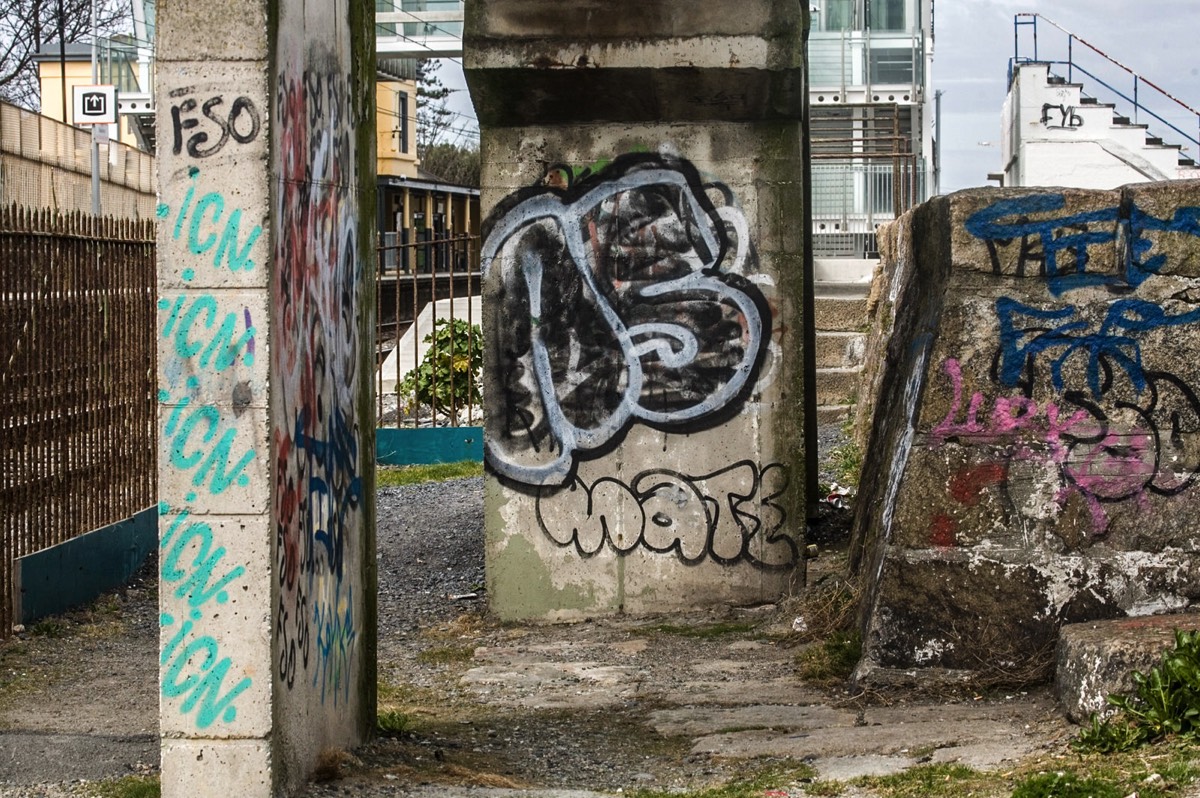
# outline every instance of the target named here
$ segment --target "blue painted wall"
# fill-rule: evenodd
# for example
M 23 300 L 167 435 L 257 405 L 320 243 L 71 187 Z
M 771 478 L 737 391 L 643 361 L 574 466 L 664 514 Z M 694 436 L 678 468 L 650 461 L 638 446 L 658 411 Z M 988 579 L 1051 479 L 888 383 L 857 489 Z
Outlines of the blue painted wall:
M 483 432 L 481 427 L 448 427 L 408 429 L 378 428 L 376 434 L 377 462 L 381 465 L 423 465 L 458 462 L 468 460 L 483 461 Z
M 126 584 L 137 571 L 158 542 L 158 507 L 153 506 L 127 519 L 14 560 L 14 617 L 16 622 L 27 625 L 39 619 L 60 613 L 93 600 L 101 594 Z

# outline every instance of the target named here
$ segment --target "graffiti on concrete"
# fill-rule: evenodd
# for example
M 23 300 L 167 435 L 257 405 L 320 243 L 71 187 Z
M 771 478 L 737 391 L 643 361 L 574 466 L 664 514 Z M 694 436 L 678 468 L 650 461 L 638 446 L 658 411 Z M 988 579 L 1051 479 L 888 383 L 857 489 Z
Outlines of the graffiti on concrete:
M 645 153 L 627 155 L 579 174 L 556 167 L 544 185 L 522 190 L 503 201 L 488 219 L 482 261 L 498 321 L 489 331 L 487 368 L 495 405 L 488 417 L 487 462 L 496 473 L 527 486 L 570 484 L 577 460 L 601 455 L 617 444 L 635 421 L 665 430 L 691 431 L 715 426 L 739 411 L 752 392 L 770 342 L 771 310 L 751 276 L 758 268 L 746 221 L 726 185 L 702 180 L 695 167 L 685 160 Z
M 219 720 L 229 724 L 237 718 L 236 700 L 253 682 L 248 676 L 237 677 L 244 672 L 222 648 L 217 638 L 200 632 L 206 614 L 212 614 L 229 601 L 229 591 L 246 573 L 242 565 L 231 566 L 225 561 L 226 548 L 215 544 L 212 527 L 206 522 L 189 519 L 189 512 L 160 502 L 159 517 L 168 525 L 160 540 L 160 576 L 163 587 L 187 609 L 186 617 L 177 617 L 165 611 L 160 617 L 164 641 L 160 654 L 161 692 L 166 699 L 183 698 L 178 709 L 185 714 L 193 713 L 197 728 L 206 729 Z
M 1053 129 L 1068 129 L 1083 127 L 1083 119 L 1077 114 L 1074 106 L 1047 103 L 1042 106 L 1041 122 L 1045 127 Z
M 172 90 L 169 95 L 172 101 L 171 108 L 172 154 L 178 156 L 185 150 L 191 158 L 207 158 L 220 152 L 231 140 L 238 144 L 248 144 L 256 139 L 261 129 L 261 120 L 259 112 L 253 101 L 245 96 L 238 96 L 230 102 L 222 95 L 208 97 L 201 102 L 190 96 L 195 89 L 189 87 Z
M 218 191 L 206 192 L 193 206 L 200 169 L 193 167 L 188 171 L 192 182 L 176 215 L 171 237 L 178 241 L 186 228 L 187 234 L 185 238 L 189 251 L 194 255 L 203 255 L 213 251 L 212 266 L 219 268 L 224 257 L 226 266 L 231 272 L 250 271 L 256 266 L 249 254 L 263 232 L 259 225 L 250 226 L 243 244 L 241 236 L 242 209 L 236 207 L 222 220 L 227 205 L 225 197 Z M 155 211 L 158 219 L 167 219 L 172 211 L 168 205 L 160 204 Z M 182 276 L 187 282 L 195 278 L 194 269 L 185 269 Z
M 1102 535 L 1109 529 L 1105 503 L 1143 499 L 1147 494 L 1176 495 L 1192 485 L 1200 471 L 1200 400 L 1192 386 L 1172 373 L 1143 369 L 1136 339 L 1118 336 L 1115 355 L 1099 340 L 1086 344 L 1058 339 L 1054 345 L 1026 350 L 1019 374 L 1005 371 L 1005 358 L 1013 355 L 1002 345 L 996 359 L 995 395 L 988 401 L 980 390 L 973 392 L 964 409 L 963 380 L 959 361 L 948 358 L 942 366 L 952 388 L 951 406 L 945 418 L 930 433 L 934 444 L 951 441 L 1000 453 L 998 458 L 956 476 L 949 493 L 961 504 L 969 504 L 987 484 L 1005 484 L 1013 462 L 1026 462 L 1050 467 L 1059 474 L 1055 501 L 1061 507 L 1074 492 L 1083 497 L 1089 510 L 1094 535 Z M 1039 373 L 1049 372 L 1055 400 L 1035 401 Z M 1044 368 L 1036 355 L 1059 348 L 1063 350 Z M 1086 368 L 1071 368 L 1070 355 L 1083 352 Z M 1064 374 L 1085 375 L 1081 385 L 1073 385 Z M 1146 318 L 1172 318 L 1160 315 Z
M 363 465 L 356 401 L 364 378 L 359 372 L 358 320 L 362 311 L 359 290 L 366 280 L 358 248 L 357 174 L 348 78 L 331 56 L 323 56 L 314 45 L 305 71 L 284 70 L 279 77 L 276 112 L 280 173 L 276 196 L 276 277 L 274 284 L 278 329 L 271 355 L 279 387 L 273 414 L 274 441 L 277 453 L 275 499 L 279 600 L 276 625 L 279 677 L 292 689 L 301 671 L 323 701 L 348 701 L 351 667 L 359 642 L 351 583 L 346 571 L 363 514 Z
M 1120 289 L 1135 288 L 1167 266 L 1167 254 L 1156 251 L 1156 238 L 1163 233 L 1200 237 L 1200 207 L 1180 207 L 1168 218 L 1159 218 L 1147 213 L 1132 202 L 1128 207 L 1114 206 L 1063 215 L 1066 200 L 1063 194 L 1037 194 L 998 201 L 971 215 L 965 223 L 965 230 L 987 244 L 994 274 L 1007 273 L 1006 260 L 1011 263 L 1011 275 L 1026 276 L 1031 271 L 1045 280 L 1050 291 L 1057 297 L 1069 290 L 1091 286 L 1104 286 Z M 1124 263 L 1093 265 L 1092 247 L 1104 247 L 1109 254 L 1118 240 L 1123 242 Z M 1002 258 L 1001 253 L 1015 246 L 1017 251 L 1011 259 Z
M 995 301 L 997 335 L 987 388 L 966 398 L 962 366 L 952 357 L 942 364 L 953 395 L 947 416 L 930 431 L 933 446 L 950 441 L 976 448 L 977 456 L 948 482 L 948 494 L 960 505 L 973 506 L 988 486 L 1006 487 L 1018 467 L 1052 475 L 1052 502 L 1061 509 L 1074 494 L 1083 498 L 1095 537 L 1109 530 L 1108 504 L 1127 501 L 1144 502 L 1150 495 L 1173 496 L 1193 486 L 1200 471 L 1200 399 L 1187 378 L 1164 368 L 1160 357 L 1148 368 L 1150 353 L 1164 346 L 1171 329 L 1200 323 L 1200 309 L 1184 301 L 1119 296 L 1167 267 L 1167 254 L 1155 251 L 1162 233 L 1189 238 L 1200 235 L 1200 208 L 1178 207 L 1169 219 L 1155 218 L 1132 204 L 1063 215 L 1064 195 L 1051 194 L 999 201 L 968 218 L 967 230 L 988 242 L 994 272 L 1001 273 L 999 249 L 1020 242 L 1015 263 L 1018 276 L 1033 262 L 1053 296 L 1089 286 L 1105 286 L 1118 297 L 1081 305 L 1050 301 L 1032 304 L 1005 296 Z M 1103 246 L 1110 258 L 1121 235 L 1127 260 L 1114 273 L 1091 270 L 1092 247 Z M 941 513 L 932 520 L 930 539 L 937 545 L 950 545 L 955 537 L 954 520 Z
M 785 532 L 786 510 L 777 502 L 787 489 L 788 469 L 778 462 L 762 467 L 746 459 L 709 474 L 695 476 L 668 469 L 644 470 L 627 483 L 607 476 L 589 485 L 576 476 L 566 487 L 541 487 L 537 493 L 537 518 L 542 531 L 561 547 L 573 546 L 580 556 L 588 558 L 607 548 L 623 556 L 639 549 L 676 556 L 683 564 L 694 565 L 710 560 L 725 565 L 747 562 L 761 568 L 785 568 L 794 565 L 798 557 L 796 542 Z

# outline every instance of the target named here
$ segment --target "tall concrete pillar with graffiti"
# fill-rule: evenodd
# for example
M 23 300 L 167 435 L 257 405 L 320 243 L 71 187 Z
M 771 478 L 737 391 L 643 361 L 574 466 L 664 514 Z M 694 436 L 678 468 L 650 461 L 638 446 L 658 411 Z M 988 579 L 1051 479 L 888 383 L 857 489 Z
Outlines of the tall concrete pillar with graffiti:
M 731 14 L 726 6 L 672 0 L 557 3 L 544 0 L 478 0 L 467 7 L 465 66 L 480 123 L 483 166 L 486 490 L 488 583 L 491 606 L 502 617 L 556 619 L 599 613 L 672 611 L 708 605 L 774 600 L 802 576 L 803 488 L 801 325 L 804 223 L 803 147 L 805 10 L 799 3 L 749 0 Z
M 262 0 L 200 4 L 161 0 L 158 5 L 157 121 L 159 193 L 158 345 L 162 788 L 165 796 L 272 796 L 290 793 L 304 781 L 324 749 L 350 747 L 370 734 L 374 713 L 373 430 L 370 371 L 373 318 L 373 20 L 360 3 Z

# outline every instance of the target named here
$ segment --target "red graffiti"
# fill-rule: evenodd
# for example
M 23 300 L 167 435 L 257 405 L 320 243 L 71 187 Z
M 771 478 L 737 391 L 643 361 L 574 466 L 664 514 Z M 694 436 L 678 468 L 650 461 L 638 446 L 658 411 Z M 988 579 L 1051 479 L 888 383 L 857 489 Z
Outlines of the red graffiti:
M 936 514 L 931 521 L 929 540 L 931 546 L 946 548 L 957 546 L 957 540 L 958 522 L 945 514 Z
M 951 479 L 949 485 L 949 493 L 956 501 L 967 506 L 973 506 L 979 503 L 983 490 L 989 486 L 1002 483 L 1008 478 L 1007 465 L 999 463 L 987 463 L 967 468 L 954 475 Z

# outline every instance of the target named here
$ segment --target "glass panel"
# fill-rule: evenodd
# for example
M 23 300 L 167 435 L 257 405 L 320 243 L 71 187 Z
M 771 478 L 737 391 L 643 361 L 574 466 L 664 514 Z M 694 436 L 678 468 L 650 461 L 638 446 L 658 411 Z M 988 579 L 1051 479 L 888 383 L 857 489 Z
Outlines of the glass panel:
M 869 27 L 874 30 L 899 31 L 906 30 L 905 16 L 905 8 L 907 0 L 869 0 Z
M 853 30 L 853 22 L 854 0 L 825 0 L 823 30 Z

